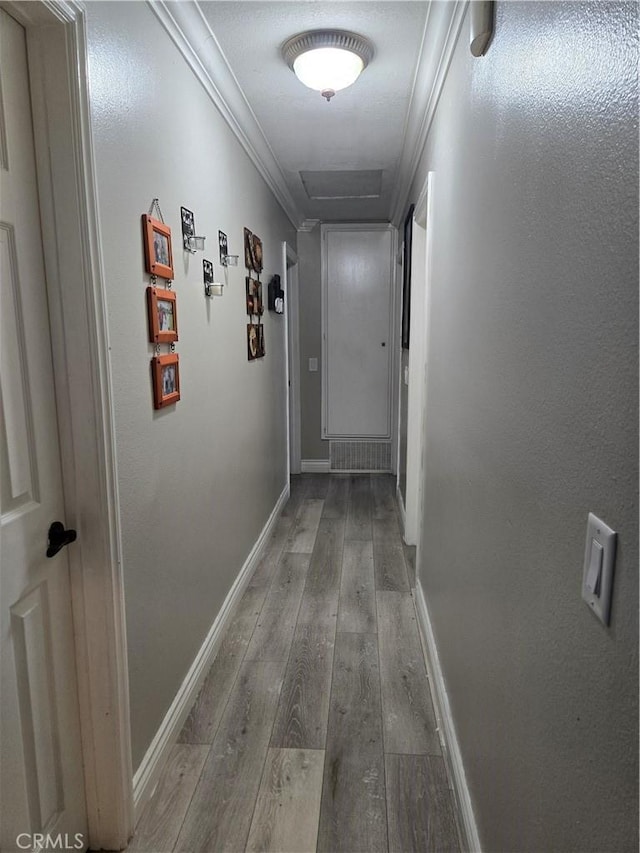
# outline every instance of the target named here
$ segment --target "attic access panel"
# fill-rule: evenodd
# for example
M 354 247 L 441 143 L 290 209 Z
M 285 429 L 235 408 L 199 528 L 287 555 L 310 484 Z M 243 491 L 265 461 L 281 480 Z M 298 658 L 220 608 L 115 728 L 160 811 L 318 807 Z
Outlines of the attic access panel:
M 309 200 L 363 199 L 379 198 L 382 190 L 382 170 L 326 170 L 324 171 L 300 171 L 300 177 Z

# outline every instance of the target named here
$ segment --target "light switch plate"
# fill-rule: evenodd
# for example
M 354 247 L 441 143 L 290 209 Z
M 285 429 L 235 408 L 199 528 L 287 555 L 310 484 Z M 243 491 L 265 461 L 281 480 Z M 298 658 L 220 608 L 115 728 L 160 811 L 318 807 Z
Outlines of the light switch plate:
M 605 625 L 609 625 L 612 587 L 615 559 L 617 533 L 593 514 L 589 512 L 588 519 L 582 585 L 582 597 L 592 611 Z M 601 560 L 599 583 L 594 583 L 595 576 Z M 602 548 L 601 555 L 598 546 Z M 595 584 L 596 590 L 592 591 Z
M 316 358 L 309 358 L 308 363 L 308 368 L 309 372 L 317 372 L 318 370 L 318 359 Z

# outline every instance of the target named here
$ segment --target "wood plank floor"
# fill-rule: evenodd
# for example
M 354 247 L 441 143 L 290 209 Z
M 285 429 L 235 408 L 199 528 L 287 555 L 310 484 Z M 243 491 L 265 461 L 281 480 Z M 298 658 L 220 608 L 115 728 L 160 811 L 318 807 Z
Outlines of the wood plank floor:
M 148 853 L 218 853 L 224 851 L 395 853 L 402 851 L 460 851 L 458 824 L 440 746 L 411 593 L 415 574 L 415 551 L 403 544 L 395 499 L 395 477 L 388 475 L 314 475 L 293 476 L 290 498 L 226 632 L 217 655 L 128 849 Z

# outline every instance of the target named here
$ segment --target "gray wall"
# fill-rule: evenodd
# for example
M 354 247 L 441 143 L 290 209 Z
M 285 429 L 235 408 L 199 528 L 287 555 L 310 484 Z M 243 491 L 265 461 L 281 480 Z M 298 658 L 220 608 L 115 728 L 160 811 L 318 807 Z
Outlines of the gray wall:
M 638 432 L 638 254 L 637 9 L 636 4 L 498 3 L 495 37 L 486 58 L 471 58 L 465 22 L 413 192 L 414 201 L 429 169 L 434 170 L 432 317 L 428 381 L 424 558 L 418 573 L 428 603 L 484 850 L 489 851 L 636 851 L 638 847 Z M 580 597 L 587 512 L 599 514 L 619 535 L 611 627 L 598 623 Z
M 202 253 L 186 256 L 181 247 L 180 205 L 195 211 L 197 230 L 207 236 L 206 257 L 214 260 L 217 279 L 222 275 L 218 262 L 217 229 L 227 232 L 231 251 L 242 253 L 243 225 L 262 237 L 265 257 L 264 282 L 274 273 L 282 274 L 282 240 L 295 244 L 295 231 L 148 6 L 142 3 L 92 3 L 88 4 L 91 95 L 110 336 L 126 600 L 134 768 L 138 766 L 245 560 L 286 484 L 285 319 L 265 312 L 266 358 L 251 363 L 247 361 L 244 267 L 231 268 L 223 298 L 205 299 L 202 282 Z M 149 363 L 154 351 L 148 340 L 140 217 L 156 195 L 172 230 L 179 325 L 182 398 L 176 407 L 153 411 Z
M 321 337 L 321 225 L 317 225 L 311 232 L 299 232 L 298 237 L 299 277 L 299 326 L 300 342 L 301 456 L 302 460 L 327 460 L 329 456 L 329 442 L 321 439 L 322 342 Z M 308 359 L 312 357 L 318 357 L 318 372 L 310 373 L 308 369 Z

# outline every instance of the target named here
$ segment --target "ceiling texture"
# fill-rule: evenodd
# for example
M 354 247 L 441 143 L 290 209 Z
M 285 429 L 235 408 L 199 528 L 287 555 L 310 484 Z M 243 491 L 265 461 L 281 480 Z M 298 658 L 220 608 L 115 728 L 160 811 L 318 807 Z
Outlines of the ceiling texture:
M 319 221 L 393 221 L 397 224 L 404 215 L 407 195 L 436 105 L 467 3 L 433 2 L 422 0 L 281 0 L 187 0 L 183 2 L 162 2 L 151 5 L 296 226 L 306 230 Z M 375 57 L 356 82 L 328 102 L 319 94 L 300 83 L 281 57 L 281 46 L 288 38 L 308 29 L 334 28 L 354 31 L 372 41 Z

